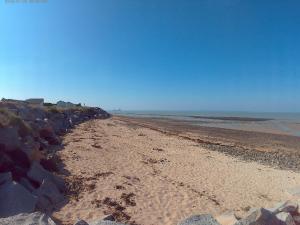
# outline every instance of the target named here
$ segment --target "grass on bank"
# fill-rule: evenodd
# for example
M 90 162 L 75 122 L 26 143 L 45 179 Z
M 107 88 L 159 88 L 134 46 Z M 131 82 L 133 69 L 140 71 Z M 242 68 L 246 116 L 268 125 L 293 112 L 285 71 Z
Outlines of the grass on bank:
M 0 128 L 10 127 L 10 126 L 14 127 L 18 127 L 18 131 L 20 136 L 23 137 L 33 132 L 30 126 L 18 116 L 14 113 L 4 108 L 0 108 Z

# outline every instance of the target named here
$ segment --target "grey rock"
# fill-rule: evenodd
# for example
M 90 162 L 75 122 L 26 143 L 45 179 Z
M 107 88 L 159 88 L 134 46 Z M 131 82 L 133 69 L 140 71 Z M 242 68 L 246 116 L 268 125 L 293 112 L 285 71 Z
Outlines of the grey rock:
M 10 182 L 0 187 L 0 217 L 7 217 L 16 215 L 20 213 L 30 213 L 34 211 L 37 200 L 37 198 L 21 185 L 15 182 Z
M 293 219 L 296 224 L 300 224 L 300 216 L 296 215 L 298 216 L 293 216 Z
M 41 184 L 45 178 L 46 179 L 51 180 L 57 187 L 60 191 L 64 191 L 65 189 L 65 184 L 63 179 L 54 175 L 48 171 L 43 168 L 39 163 L 35 162 L 33 162 L 30 169 L 27 174 L 29 178 Z
M 101 220 L 111 221 L 115 221 L 115 217 L 112 215 L 108 215 L 106 216 Z
M 260 208 L 250 213 L 250 215 L 249 215 L 243 219 L 242 219 L 235 224 L 236 225 L 282 225 L 278 219 L 277 219 L 273 213 L 268 210 L 264 209 L 265 208 Z
M 0 128 L 0 144 L 4 144 L 5 145 L 5 149 L 6 151 L 15 150 L 15 149 L 20 147 L 21 143 L 19 137 L 18 131 L 16 127 L 9 127 L 5 128 Z
M 52 183 L 52 181 L 48 179 L 45 179 L 37 190 L 33 192 L 38 198 L 37 204 L 37 208 L 43 211 L 47 211 L 51 209 L 53 206 L 54 205 L 59 203 L 63 201 L 64 200 L 64 196 L 60 193 L 56 186 Z
M 188 218 L 180 222 L 178 225 L 221 225 L 211 216 L 213 215 L 208 214 L 204 214 L 202 215 L 195 215 Z
M 78 221 L 73 225 L 89 225 L 86 221 L 82 220 L 80 220 Z
M 295 225 L 295 223 L 292 216 L 291 217 L 290 213 L 285 212 L 281 212 L 277 214 L 276 213 L 276 218 L 279 220 L 281 225 Z
M 4 173 L 0 173 L 0 185 L 4 185 L 4 184 L 12 182 L 12 176 L 11 172 L 8 172 Z
M 25 213 L 19 214 L 15 216 L 4 218 L 0 218 L 0 225 L 56 225 L 52 219 L 46 215 L 40 212 L 37 212 L 29 214 Z
M 270 209 L 270 211 L 271 211 L 276 214 L 276 213 L 283 212 L 287 212 L 292 213 L 297 211 L 298 207 L 298 203 L 294 201 L 288 200 L 289 201 L 282 202 L 277 204 L 274 208 Z
M 33 192 L 35 189 L 29 181 L 29 180 L 25 178 L 21 178 L 19 182 L 19 184 L 20 184 L 28 190 L 28 191 Z

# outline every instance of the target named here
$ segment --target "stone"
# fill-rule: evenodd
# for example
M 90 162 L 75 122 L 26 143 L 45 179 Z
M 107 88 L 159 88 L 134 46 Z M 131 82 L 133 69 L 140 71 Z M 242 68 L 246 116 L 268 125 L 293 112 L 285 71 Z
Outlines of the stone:
M 250 213 L 249 215 L 242 219 L 238 221 L 235 225 L 279 225 L 281 224 L 272 212 L 263 208 L 260 208 Z
M 290 213 L 285 212 L 281 212 L 277 214 L 276 213 L 276 218 L 280 221 L 282 225 L 295 225 L 295 223 L 292 216 L 291 217 Z
M 300 224 L 300 216 L 293 216 L 293 219 L 296 224 Z
M 64 200 L 64 196 L 60 193 L 56 186 L 53 184 L 51 180 L 47 179 L 45 179 L 37 190 L 33 192 L 38 198 L 37 204 L 37 208 L 43 211 L 49 211 L 53 206 L 54 205 L 59 203 L 63 201 Z
M 238 222 L 234 213 L 230 211 L 226 212 L 216 217 L 216 220 L 222 225 L 233 225 L 237 222 Z
M 2 186 L 0 186 L 0 217 L 7 217 L 16 215 L 20 213 L 30 213 L 34 211 L 36 205 L 37 199 L 37 198 L 21 185 L 13 181 Z
M 11 172 L 8 172 L 4 173 L 0 173 L 0 185 L 4 185 L 4 184 L 12 182 L 12 176 Z
M 15 150 L 15 149 L 20 147 L 21 143 L 19 138 L 18 129 L 15 127 L 8 127 L 4 128 L 0 128 L 0 144 L 4 144 L 5 145 L 5 149 L 6 151 Z
M 48 127 L 49 128 L 42 128 L 39 133 L 40 133 L 40 137 L 46 140 L 47 140 L 50 145 L 59 145 L 61 142 L 54 132 L 52 128 Z
M 42 183 L 44 179 L 46 179 L 50 180 L 57 186 L 60 191 L 64 191 L 65 189 L 65 184 L 63 179 L 54 175 L 48 171 L 43 168 L 39 163 L 35 162 L 33 162 L 30 169 L 27 174 L 29 178 L 39 183 L 40 184 Z
M 32 185 L 29 180 L 25 178 L 21 178 L 19 182 L 19 184 L 20 184 L 24 187 L 31 192 L 33 192 L 35 189 Z
M 277 204 L 274 208 L 270 209 L 270 211 L 276 214 L 280 212 L 284 212 L 293 213 L 297 211 L 298 207 L 298 203 L 294 201 L 288 200 L 289 201 L 282 202 Z
M 201 215 L 195 215 L 188 218 L 180 222 L 178 225 L 220 225 L 217 221 L 217 220 L 213 218 L 210 214 L 205 214 Z
M 80 220 L 78 221 L 73 225 L 89 225 L 86 221 L 82 220 Z
M 54 221 L 51 218 L 44 214 L 40 212 L 30 213 L 32 214 L 24 213 L 20 214 L 10 217 L 4 218 L 0 218 L 0 225 L 56 225 Z
M 112 215 L 107 215 L 101 220 L 114 221 L 115 221 L 115 217 Z

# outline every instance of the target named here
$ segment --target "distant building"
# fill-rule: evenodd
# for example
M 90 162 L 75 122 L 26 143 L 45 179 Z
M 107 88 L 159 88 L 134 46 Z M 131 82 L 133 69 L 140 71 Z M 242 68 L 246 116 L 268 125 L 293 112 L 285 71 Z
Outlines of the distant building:
M 2 102 L 13 103 L 25 103 L 25 101 L 21 100 L 10 99 L 2 98 L 1 100 Z
M 71 108 L 76 106 L 76 104 L 70 102 L 58 101 L 57 104 L 58 107 L 67 108 Z
M 24 101 L 28 103 L 31 105 L 39 106 L 43 106 L 44 102 L 44 99 L 42 98 L 30 98 L 32 99 L 28 99 Z

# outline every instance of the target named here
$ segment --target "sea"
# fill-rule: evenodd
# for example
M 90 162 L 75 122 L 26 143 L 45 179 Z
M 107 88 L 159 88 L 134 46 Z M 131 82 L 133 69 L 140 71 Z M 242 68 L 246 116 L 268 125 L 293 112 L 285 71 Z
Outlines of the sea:
M 300 137 L 300 113 L 272 112 L 244 112 L 200 111 L 142 111 L 136 110 L 128 111 L 118 110 L 114 110 L 109 112 L 114 115 L 120 115 L 132 117 L 153 118 L 166 119 L 170 119 L 176 123 L 176 120 L 180 121 L 184 121 L 189 124 L 203 126 L 211 127 L 232 129 L 263 132 L 289 135 L 296 136 Z

